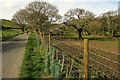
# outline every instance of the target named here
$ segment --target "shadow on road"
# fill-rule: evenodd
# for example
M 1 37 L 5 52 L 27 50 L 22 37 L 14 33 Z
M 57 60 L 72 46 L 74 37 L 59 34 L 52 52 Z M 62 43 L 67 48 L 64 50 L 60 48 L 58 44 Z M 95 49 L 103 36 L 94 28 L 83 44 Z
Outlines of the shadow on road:
M 18 48 L 20 48 L 24 46 L 23 44 L 27 41 L 27 35 L 23 35 L 25 36 L 21 35 L 10 39 L 6 41 L 3 41 L 2 44 L 2 54 L 5 52 Z

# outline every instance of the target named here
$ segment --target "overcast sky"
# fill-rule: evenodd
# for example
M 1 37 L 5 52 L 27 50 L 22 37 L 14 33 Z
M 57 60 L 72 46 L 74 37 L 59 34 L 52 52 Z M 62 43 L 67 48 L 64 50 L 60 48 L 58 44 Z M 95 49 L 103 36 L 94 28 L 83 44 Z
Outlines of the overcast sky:
M 46 1 L 56 6 L 59 10 L 59 14 L 63 16 L 68 10 L 76 8 L 85 8 L 83 9 L 91 11 L 97 15 L 99 15 L 104 12 L 106 12 L 112 10 L 117 10 L 118 8 L 118 4 L 119 0 L 41 0 L 42 1 Z M 36 0 L 0 0 L 0 19 L 6 19 L 11 20 L 13 15 L 15 14 L 15 12 L 22 8 L 24 8 L 29 2 L 36 1 Z M 37 0 L 38 1 L 40 0 Z

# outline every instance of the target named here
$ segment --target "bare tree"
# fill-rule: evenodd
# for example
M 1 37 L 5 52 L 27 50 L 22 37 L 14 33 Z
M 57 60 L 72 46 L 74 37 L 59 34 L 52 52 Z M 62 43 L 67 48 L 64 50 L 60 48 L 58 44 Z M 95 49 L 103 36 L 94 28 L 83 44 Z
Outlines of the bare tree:
M 30 12 L 37 12 L 43 14 L 47 16 L 50 22 L 55 22 L 62 17 L 59 15 L 58 14 L 58 9 L 54 6 L 47 2 L 43 2 L 35 1 L 30 3 L 26 6 L 26 9 Z
M 27 21 L 28 26 L 32 26 L 30 27 L 35 30 L 40 30 L 41 32 L 45 32 L 43 31 L 47 30 L 48 27 L 50 27 L 46 25 L 49 24 L 48 17 L 43 14 L 36 12 L 32 12 L 28 14 L 28 17 L 26 21 Z
M 86 11 L 83 9 L 75 8 L 77 9 L 73 9 L 66 12 L 65 16 L 65 20 L 64 24 L 68 25 L 66 26 L 71 26 L 75 28 L 78 32 L 79 36 L 79 38 L 82 38 L 82 34 L 81 34 L 83 30 L 85 27 L 86 26 L 87 26 L 89 21 L 93 19 L 95 15 L 91 12 L 90 11 Z
M 35 28 L 33 29 L 40 30 L 42 32 L 47 31 L 48 27 L 50 27 L 52 23 L 56 22 L 56 21 L 62 17 L 59 15 L 58 14 L 58 9 L 54 6 L 47 2 L 34 1 L 34 2 L 29 3 L 25 8 L 28 12 L 27 25 L 32 27 L 32 29 Z
M 16 12 L 13 16 L 12 21 L 18 24 L 21 30 L 24 32 L 26 24 L 28 23 L 26 21 L 28 14 L 27 10 L 23 9 L 20 9 L 20 10 Z

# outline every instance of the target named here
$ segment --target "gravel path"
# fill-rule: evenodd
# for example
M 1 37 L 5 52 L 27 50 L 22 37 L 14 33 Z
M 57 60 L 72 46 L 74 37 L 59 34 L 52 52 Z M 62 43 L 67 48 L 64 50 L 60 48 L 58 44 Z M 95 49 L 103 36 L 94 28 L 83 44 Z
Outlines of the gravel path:
M 26 33 L 21 35 L 20 35 L 16 37 L 10 39 L 6 41 L 2 42 L 2 78 L 19 78 L 20 73 L 21 69 L 24 56 L 26 46 L 27 42 L 27 34 Z

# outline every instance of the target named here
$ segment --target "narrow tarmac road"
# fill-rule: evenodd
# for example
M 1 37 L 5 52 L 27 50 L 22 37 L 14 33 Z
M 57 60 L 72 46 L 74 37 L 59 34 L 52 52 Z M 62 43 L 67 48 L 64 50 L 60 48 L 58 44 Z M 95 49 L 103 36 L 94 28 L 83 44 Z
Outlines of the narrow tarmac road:
M 10 39 L 6 41 L 2 42 L 2 78 L 19 78 L 19 77 L 21 70 L 23 60 L 26 46 L 27 42 L 27 34 L 26 33 L 21 35 L 20 35 L 16 37 Z

